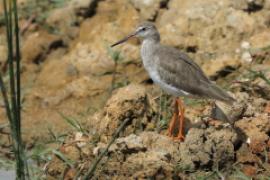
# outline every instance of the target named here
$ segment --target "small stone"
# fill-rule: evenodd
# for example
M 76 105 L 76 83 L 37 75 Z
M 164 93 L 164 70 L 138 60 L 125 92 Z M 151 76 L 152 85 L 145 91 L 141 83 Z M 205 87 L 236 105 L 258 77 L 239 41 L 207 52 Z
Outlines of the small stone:
M 245 50 L 251 49 L 250 48 L 250 43 L 246 41 L 243 41 L 241 44 L 241 48 Z
M 246 51 L 242 54 L 241 59 L 241 60 L 248 63 L 252 62 L 252 57 L 250 53 L 251 52 Z
M 95 147 L 93 150 L 93 155 L 98 156 L 100 148 L 99 147 Z
M 249 138 L 247 138 L 246 143 L 249 144 L 251 143 L 251 139 Z

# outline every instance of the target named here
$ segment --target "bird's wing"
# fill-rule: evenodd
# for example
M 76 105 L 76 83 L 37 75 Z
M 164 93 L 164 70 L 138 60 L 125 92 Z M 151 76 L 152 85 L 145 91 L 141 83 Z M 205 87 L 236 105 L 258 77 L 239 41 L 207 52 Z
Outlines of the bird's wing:
M 225 92 L 212 83 L 203 72 L 199 66 L 185 54 L 177 50 L 177 49 L 165 46 L 162 46 L 157 53 L 159 60 L 158 71 L 160 75 L 160 78 L 168 84 L 191 94 L 191 95 L 208 98 L 219 99 L 217 100 L 227 101 L 226 98 L 229 98 L 229 95 Z

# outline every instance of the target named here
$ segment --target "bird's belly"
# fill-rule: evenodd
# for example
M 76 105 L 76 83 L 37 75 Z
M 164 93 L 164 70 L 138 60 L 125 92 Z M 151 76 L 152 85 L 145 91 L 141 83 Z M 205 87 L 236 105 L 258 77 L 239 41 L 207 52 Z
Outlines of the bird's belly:
M 151 71 L 148 71 L 150 76 L 154 83 L 160 86 L 162 90 L 166 91 L 165 92 L 174 96 L 191 96 L 191 94 L 187 92 L 177 88 L 164 81 L 160 78 L 160 76 L 158 72 L 154 70 L 149 70 Z

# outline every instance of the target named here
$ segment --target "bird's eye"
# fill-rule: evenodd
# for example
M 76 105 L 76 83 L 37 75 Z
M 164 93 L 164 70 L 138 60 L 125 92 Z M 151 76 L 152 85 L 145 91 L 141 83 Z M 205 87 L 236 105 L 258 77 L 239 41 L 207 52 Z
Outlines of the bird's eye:
M 144 27 L 140 29 L 142 30 L 140 31 L 145 31 L 147 29 Z

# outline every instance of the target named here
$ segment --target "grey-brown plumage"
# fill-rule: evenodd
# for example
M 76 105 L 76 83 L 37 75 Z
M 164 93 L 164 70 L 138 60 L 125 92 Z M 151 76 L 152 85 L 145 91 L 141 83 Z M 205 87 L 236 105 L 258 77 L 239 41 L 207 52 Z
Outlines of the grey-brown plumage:
M 197 64 L 190 59 L 187 55 L 182 53 L 176 49 L 166 46 L 158 45 L 155 49 L 153 53 L 156 54 L 157 64 L 158 64 L 157 69 L 161 80 L 171 86 L 181 90 L 184 96 L 197 97 L 214 99 L 226 102 L 227 103 L 232 103 L 234 99 L 231 97 L 224 91 L 210 81 L 203 72 Z M 173 95 L 178 95 L 177 93 Z M 170 54 L 168 57 L 168 53 Z
M 197 64 L 193 61 L 185 54 L 179 51 L 178 49 L 160 44 L 160 36 L 156 28 L 152 23 L 147 22 L 138 26 L 135 32 L 118 42 L 111 46 L 114 46 L 124 42 L 132 36 L 136 36 L 142 39 L 141 55 L 143 62 L 144 66 L 148 72 L 153 81 L 157 84 L 164 90 L 168 93 L 177 96 L 183 96 L 205 98 L 220 100 L 230 104 L 235 100 L 216 85 L 210 81 Z

